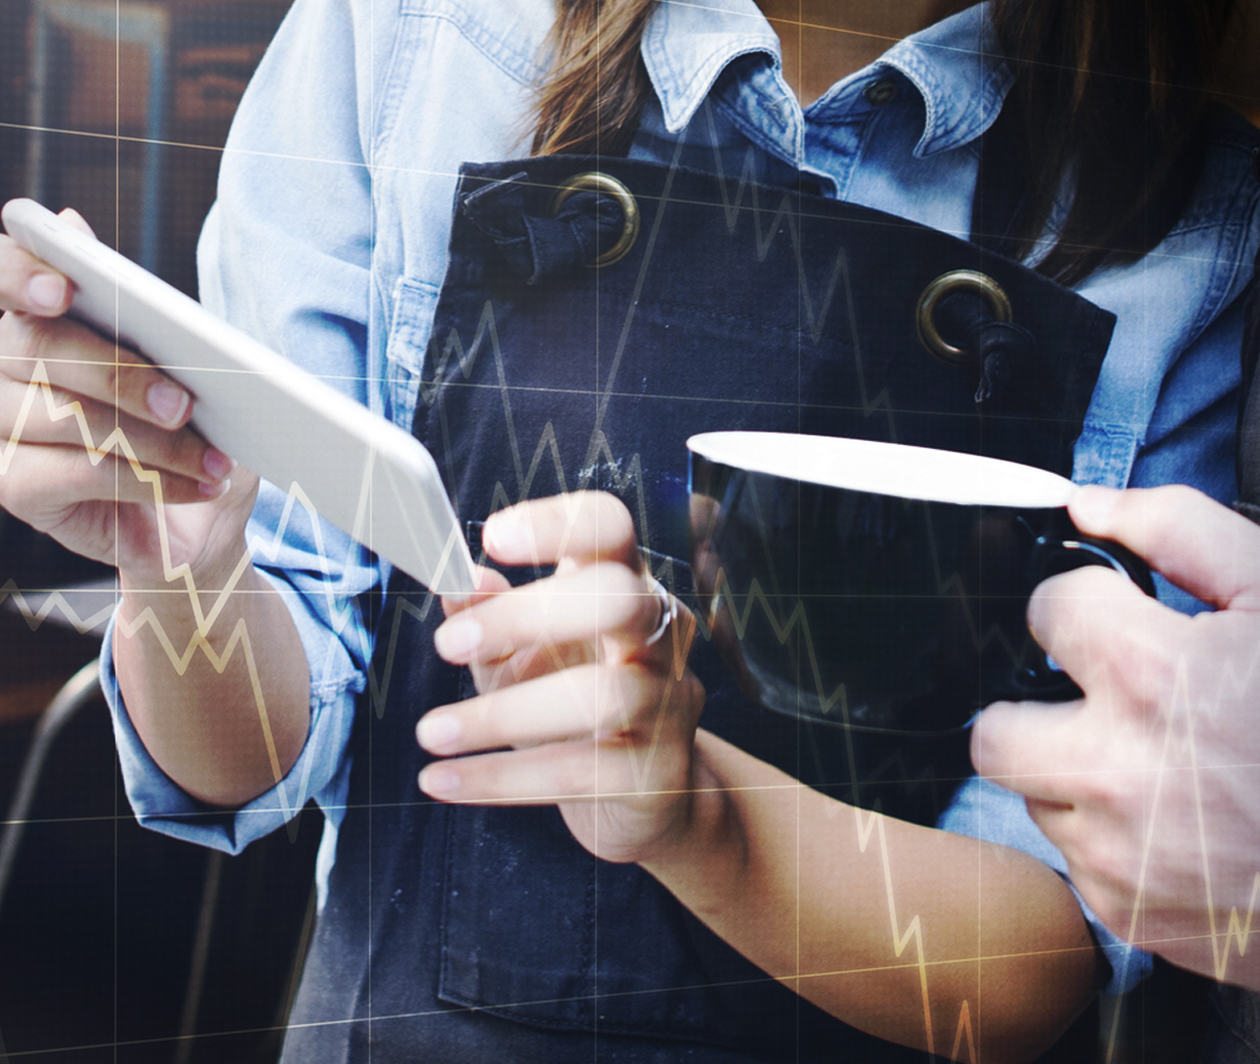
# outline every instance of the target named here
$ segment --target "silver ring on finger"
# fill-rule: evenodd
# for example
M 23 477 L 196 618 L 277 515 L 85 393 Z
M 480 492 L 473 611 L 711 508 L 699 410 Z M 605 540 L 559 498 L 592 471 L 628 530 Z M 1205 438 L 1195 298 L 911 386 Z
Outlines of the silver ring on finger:
M 662 638 L 670 625 L 677 618 L 677 601 L 658 579 L 652 577 L 650 588 L 651 592 L 657 599 L 660 605 L 660 618 L 656 627 L 646 639 L 643 645 L 645 649 L 653 646 Z

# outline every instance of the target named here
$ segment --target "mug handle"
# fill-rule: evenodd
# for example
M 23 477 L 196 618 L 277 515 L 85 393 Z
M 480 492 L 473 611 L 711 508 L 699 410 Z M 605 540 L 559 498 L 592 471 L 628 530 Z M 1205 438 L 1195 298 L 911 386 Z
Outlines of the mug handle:
M 1149 566 L 1133 552 L 1117 542 L 1079 534 L 1075 533 L 1067 537 L 1050 534 L 1036 534 L 1030 560 L 1030 590 L 1049 577 L 1089 565 L 1108 567 L 1126 577 L 1148 596 L 1156 597 L 1156 590 Z M 1056 666 L 1030 635 L 1023 672 L 1028 697 L 1051 701 L 1065 701 L 1081 697 L 1082 691 L 1066 672 Z

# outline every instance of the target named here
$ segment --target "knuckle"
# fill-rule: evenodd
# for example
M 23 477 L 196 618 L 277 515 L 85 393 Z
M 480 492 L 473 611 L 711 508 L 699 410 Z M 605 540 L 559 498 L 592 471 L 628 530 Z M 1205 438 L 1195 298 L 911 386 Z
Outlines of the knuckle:
M 636 629 L 646 636 L 650 636 L 657 631 L 662 622 L 662 601 L 654 589 L 649 587 L 645 588 L 641 581 L 636 580 L 637 590 L 631 593 L 634 611 L 634 622 Z
M 99 376 L 99 386 L 103 396 L 113 396 L 120 395 L 124 384 L 124 379 L 119 371 L 119 364 L 115 362 L 101 362 L 96 372 Z
M 170 458 L 172 467 L 190 470 L 196 473 L 202 472 L 204 457 L 208 446 L 202 439 L 192 432 L 185 429 L 175 433 L 161 433 L 159 437 L 159 445 Z
M 47 343 L 47 331 L 41 319 L 33 319 L 23 315 L 7 314 L 4 320 L 12 323 L 9 327 L 10 337 L 7 345 L 6 357 L 13 365 L 26 367 L 20 375 L 29 378 L 35 365 L 43 359 Z
M 688 670 L 684 673 L 681 685 L 684 698 L 693 706 L 702 707 L 707 699 L 707 692 L 702 681 L 694 672 Z
M 60 412 L 77 407 L 82 410 L 82 405 L 79 396 L 64 387 L 47 382 L 44 386 L 47 404 L 54 411 Z
M 1058 653 L 1079 643 L 1092 641 L 1099 614 L 1090 588 L 1090 573 L 1086 568 L 1049 576 L 1035 588 L 1029 599 L 1026 611 L 1026 620 L 1029 628 L 1039 643 L 1049 651 Z
M 63 497 L 88 498 L 98 479 L 102 461 L 93 462 L 87 456 L 82 460 L 68 463 L 60 479 L 63 487 L 60 493 Z
M 601 625 L 607 629 L 621 629 L 632 628 L 636 631 L 650 619 L 654 622 L 659 612 L 659 601 L 644 584 L 643 579 L 619 562 L 605 561 L 598 564 L 595 571 L 595 587 L 600 597 Z
M 605 491 L 588 492 L 589 497 L 597 509 L 597 514 L 603 520 L 620 522 L 628 526 L 631 522 L 629 510 L 619 497 Z
M 587 497 L 592 510 L 592 518 L 598 522 L 599 538 L 603 544 L 633 543 L 636 539 L 633 521 L 629 510 L 619 498 L 607 492 L 591 492 Z
M 600 564 L 599 575 L 605 591 L 619 598 L 631 599 L 637 604 L 648 591 L 641 577 L 620 562 L 608 561 Z
M 26 287 L 33 274 L 34 259 L 18 246 L 12 238 L 0 233 L 0 307 L 13 310 L 23 310 L 27 305 Z
M 1115 675 L 1129 701 L 1137 709 L 1148 712 L 1159 711 L 1169 703 L 1176 684 L 1177 664 L 1169 655 L 1153 651 L 1145 642 L 1139 632 L 1128 631 L 1121 639 L 1119 647 L 1120 656 L 1116 663 Z
M 1000 703 L 989 706 L 980 715 L 972 729 L 969 743 L 971 761 L 982 775 L 999 777 L 1013 775 L 1025 757 L 1024 733 L 1020 728 L 1011 726 L 1012 709 L 1010 703 Z
M 1149 499 L 1157 503 L 1168 511 L 1174 513 L 1182 511 L 1203 501 L 1205 497 L 1202 492 L 1188 485 L 1182 484 L 1168 484 L 1149 489 L 1144 493 L 1133 492 L 1121 497 L 1121 502 L 1129 502 L 1136 506 L 1141 504 L 1139 500 L 1141 494 L 1146 494 Z
M 153 366 L 125 348 L 118 348 L 112 361 L 104 364 L 109 372 L 104 385 L 108 388 L 107 394 L 127 400 L 138 409 L 147 410 L 146 396 L 150 386 L 158 376 L 158 372 Z
M 1182 513 L 1194 506 L 1193 496 L 1188 495 L 1182 500 L 1171 500 L 1172 504 L 1164 512 L 1167 517 L 1163 520 L 1145 520 L 1143 552 L 1147 557 L 1155 558 L 1167 556 L 1171 551 L 1174 555 L 1179 550 L 1184 550 L 1184 530 L 1176 520 Z
M 652 680 L 650 670 L 638 663 L 628 662 L 602 667 L 602 676 L 599 721 L 600 734 L 606 737 L 634 730 L 644 705 L 649 700 L 643 697 Z
M 33 374 L 35 367 L 42 367 L 46 376 L 54 375 L 59 362 L 63 362 L 65 357 L 60 348 L 55 332 L 56 322 L 44 319 L 30 318 L 27 322 L 28 341 L 27 346 L 28 358 Z
M 1078 773 L 1073 782 L 1076 803 L 1096 811 L 1113 810 L 1122 803 L 1124 796 L 1120 773 L 1115 771 L 1095 770 Z M 1096 836 L 1091 836 L 1091 841 L 1096 841 Z
M 1184 484 L 1168 484 L 1146 489 L 1139 489 L 1122 492 L 1117 505 L 1125 524 L 1132 525 L 1141 524 L 1143 543 L 1141 554 L 1148 555 L 1161 553 L 1169 547 L 1175 551 L 1184 548 L 1185 522 L 1200 514 L 1205 505 L 1213 505 L 1203 492 Z
M 596 758 L 593 750 L 583 744 L 582 749 L 572 751 L 555 766 L 554 780 L 557 795 L 573 797 L 586 797 L 594 794 L 596 777 L 594 765 Z

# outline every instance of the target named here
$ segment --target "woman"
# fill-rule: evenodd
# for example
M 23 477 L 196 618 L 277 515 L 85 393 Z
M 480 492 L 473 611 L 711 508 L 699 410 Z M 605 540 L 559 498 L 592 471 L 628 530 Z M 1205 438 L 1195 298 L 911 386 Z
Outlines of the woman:
M 1045 279 L 1058 277 L 1118 317 L 1088 412 L 1062 380 L 1092 381 L 1098 363 L 1049 343 L 1060 372 L 1028 378 L 993 418 L 1017 449 L 1026 435 L 1048 465 L 1070 457 L 1079 478 L 1114 483 L 1186 479 L 1219 496 L 1229 491 L 1229 400 L 1236 383 L 1237 301 L 1256 242 L 1250 132 L 1168 86 L 1198 83 L 1227 14 L 1204 4 L 1166 5 L 1131 24 L 1104 4 L 964 7 L 922 3 L 846 14 L 871 22 L 818 29 L 795 4 L 550 4 L 413 0 L 397 5 L 298 0 L 243 102 L 200 253 L 205 301 L 415 433 L 435 452 L 465 518 L 542 496 L 470 530 L 495 563 L 557 570 L 513 593 L 496 574 L 436 632 L 438 654 L 471 670 L 480 694 L 425 649 L 439 618 L 433 600 L 265 487 L 187 430 L 191 399 L 143 365 L 115 372 L 113 350 L 64 320 L 65 286 L 6 245 L 6 409 L 11 419 L 39 356 L 58 385 L 83 398 L 103 438 L 117 413 L 173 505 L 160 512 L 127 470 L 89 463 L 56 422 L 30 430 L 0 487 L 3 505 L 78 551 L 118 564 L 123 595 L 105 661 L 131 799 L 146 822 L 235 850 L 315 796 L 327 812 L 321 921 L 285 1047 L 288 1060 L 580 1060 L 922 1059 L 923 1052 L 1028 1060 L 1054 1041 L 1107 975 L 1090 933 L 1106 948 L 1115 988 L 1132 984 L 1140 965 L 1087 920 L 1018 806 L 972 782 L 900 817 L 856 813 L 826 793 L 854 797 L 859 777 L 833 773 L 846 740 L 758 715 L 697 660 L 709 697 L 687 665 L 688 615 L 664 613 L 648 576 L 681 573 L 682 536 L 669 523 L 682 504 L 680 432 L 706 424 L 804 428 L 853 404 L 829 393 L 834 350 L 873 347 L 863 308 L 899 286 L 897 263 L 968 251 L 916 223 L 987 243 L 985 262 L 1057 307 L 1097 341 L 1099 314 Z M 595 203 L 593 231 L 551 204 L 565 171 L 548 160 L 468 171 L 449 210 L 461 164 L 525 154 L 578 150 L 643 187 L 644 233 L 623 261 L 587 271 L 626 219 Z M 869 246 L 898 248 L 888 276 L 848 276 L 843 264 Z M 419 741 L 435 755 L 518 750 L 426 764 L 410 734 L 419 719 Z M 995 246 L 1037 265 L 1040 277 L 992 258 Z M 1056 398 L 1045 417 L 1016 416 L 1045 391 Z M 863 230 L 839 258 L 825 234 Z M 609 488 L 633 502 L 633 520 L 607 495 L 573 488 Z M 958 770 L 929 756 L 932 781 Z M 525 118 L 543 84 L 535 134 Z M 922 426 L 892 417 L 898 438 Z

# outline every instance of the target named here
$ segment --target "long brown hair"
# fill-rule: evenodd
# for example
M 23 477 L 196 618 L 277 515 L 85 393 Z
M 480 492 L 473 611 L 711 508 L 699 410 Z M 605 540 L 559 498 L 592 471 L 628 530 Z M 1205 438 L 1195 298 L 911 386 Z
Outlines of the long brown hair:
M 619 151 L 633 132 L 634 121 L 650 87 L 639 51 L 643 30 L 657 0 L 557 0 L 558 12 L 552 35 L 554 57 L 548 78 L 540 93 L 533 146 L 535 154 L 553 154 L 566 151 L 589 153 Z
M 1235 0 L 994 0 L 992 15 L 997 37 L 1017 76 L 1002 117 L 1003 149 L 1013 153 L 1013 173 L 1022 174 L 1026 192 L 1018 217 L 1014 253 L 1026 254 L 1047 227 L 1065 174 L 1074 173 L 1076 191 L 1055 246 L 1041 264 L 1042 271 L 1071 284 L 1111 257 L 1138 257 L 1160 241 L 1183 209 L 1201 160 L 1200 130 L 1205 88 L 1223 43 Z M 534 152 L 617 152 L 626 144 L 649 88 L 639 51 L 643 30 L 657 0 L 557 0 L 551 72 L 539 95 Z
M 1068 282 L 1079 280 L 1110 257 L 1134 258 L 1151 249 L 1166 234 L 1184 208 L 1202 160 L 1203 113 L 1215 62 L 1222 53 L 1234 0 L 1073 0 L 1066 2 L 995 0 L 993 16 L 1000 45 L 1015 67 L 1016 78 L 1003 117 L 1009 144 L 1023 164 L 1027 192 L 1016 253 L 1027 252 L 1049 221 L 1064 175 L 1075 167 L 1075 194 L 1055 247 L 1041 265 L 1042 271 Z

